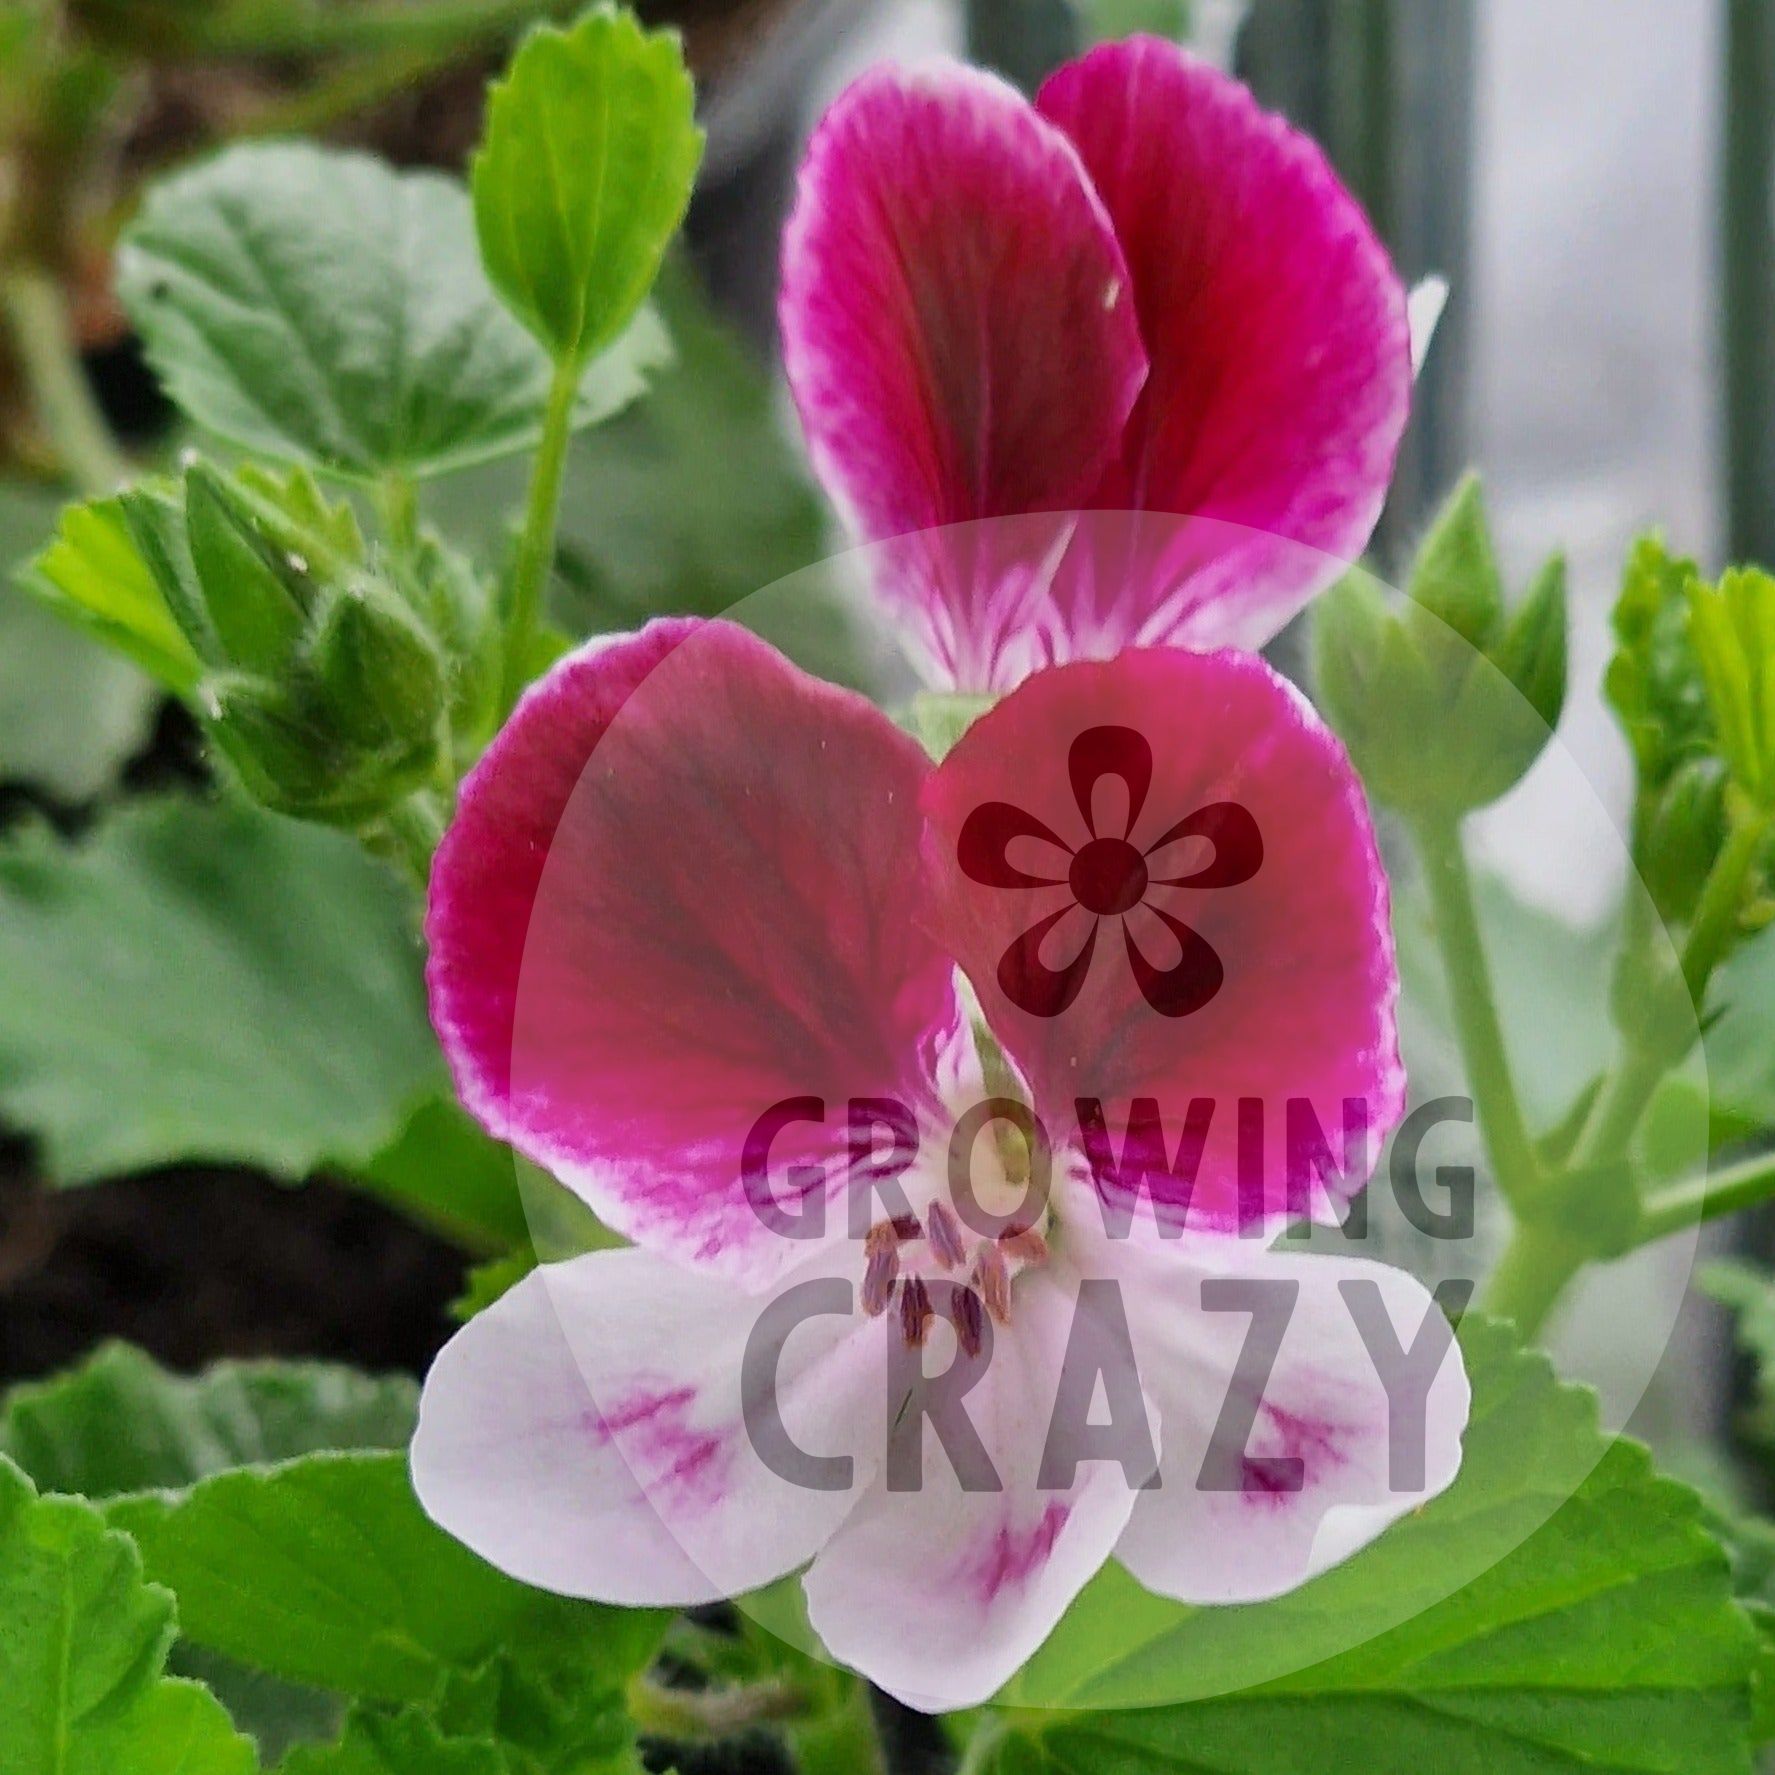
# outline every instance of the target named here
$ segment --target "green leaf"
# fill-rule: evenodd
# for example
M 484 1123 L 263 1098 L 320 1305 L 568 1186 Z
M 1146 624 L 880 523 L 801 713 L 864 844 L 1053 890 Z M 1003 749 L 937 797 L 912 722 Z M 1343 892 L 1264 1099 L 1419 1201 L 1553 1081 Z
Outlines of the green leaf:
M 622 1677 L 649 1657 L 665 1617 L 555 1599 L 507 1578 L 434 1526 L 414 1499 L 404 1456 L 389 1454 L 314 1454 L 275 1467 L 222 1472 L 181 1493 L 120 1498 L 107 1507 L 108 1518 L 136 1538 L 150 1577 L 176 1591 L 183 1631 L 191 1641 L 290 1680 L 396 1704 L 433 1697 L 448 1671 L 473 1669 L 501 1649 L 523 1645 L 538 1659 L 569 1659 Z
M 68 507 L 63 513 L 54 538 L 22 574 L 22 585 L 61 616 L 87 630 L 181 696 L 191 695 L 202 672 L 201 662 L 170 610 L 161 579 L 140 544 L 138 525 L 155 522 L 162 514 L 161 502 L 145 490 Z
M 363 1711 L 353 1714 L 339 1743 L 325 1746 L 302 1746 L 293 1751 L 281 1767 L 280 1775 L 505 1775 L 511 1765 L 491 1740 L 447 1737 L 421 1712 L 409 1710 L 392 1716 Z
M 530 1240 L 525 1201 L 518 1182 L 518 1160 L 509 1148 L 491 1139 L 448 1093 L 426 1098 L 415 1105 L 394 1139 L 353 1171 L 357 1182 L 370 1192 L 417 1212 L 428 1222 L 452 1227 L 462 1242 L 482 1251 L 501 1252 Z
M 47 1381 L 17 1386 L 0 1403 L 0 1454 L 12 1459 L 42 1489 L 103 1499 L 123 1492 L 181 1487 L 230 1467 L 280 1461 L 321 1449 L 396 1449 L 405 1446 L 414 1425 L 418 1391 L 406 1376 L 373 1377 L 325 1363 L 262 1361 L 218 1363 L 195 1377 L 176 1376 L 133 1347 L 116 1343 L 104 1346 L 78 1367 Z
M 450 1678 L 436 1717 L 452 1733 L 491 1740 L 503 1748 L 516 1775 L 592 1775 L 592 1770 L 631 1770 L 636 1726 L 629 1713 L 625 1682 L 635 1671 L 623 1665 L 539 1669 L 521 1655 L 497 1657 L 479 1670 Z M 646 1644 L 657 1643 L 650 1625 Z
M 0 1459 L 0 1770 L 6 1775 L 251 1775 L 257 1761 L 214 1698 L 198 1686 L 161 1675 L 174 1629 L 173 1598 L 144 1582 L 139 1557 L 126 1536 L 110 1531 L 93 1506 L 74 1498 L 40 1498 L 19 1470 Z
M 121 768 L 146 742 L 159 698 L 144 675 L 8 583 L 55 529 L 61 502 L 43 490 L 0 485 L 0 783 L 29 785 L 69 804 L 90 800 L 112 785 Z
M 484 138 L 469 174 L 476 227 L 485 271 L 513 313 L 561 362 L 583 362 L 609 344 L 630 321 L 658 274 L 661 259 L 686 210 L 703 144 L 694 120 L 694 91 L 675 32 L 645 32 L 631 13 L 600 5 L 569 28 L 537 27 L 522 42 L 506 75 L 489 93 Z
M 237 806 L 172 799 L 129 806 L 73 845 L 34 829 L 13 835 L 0 854 L 0 1118 L 39 1139 L 45 1173 L 65 1185 L 185 1159 L 250 1164 L 298 1179 L 325 1163 L 362 1164 L 392 1141 L 414 1101 L 441 1088 L 442 1066 L 427 1022 L 413 904 L 398 882 L 345 837 Z
M 467 194 L 455 182 L 433 173 L 397 173 L 366 155 L 295 144 L 243 145 L 156 184 L 124 236 L 117 287 L 173 400 L 200 426 L 251 451 L 312 462 L 337 475 L 367 479 L 389 470 L 425 477 L 535 445 L 551 373 L 547 359 L 497 302 L 480 267 Z M 651 314 L 631 306 L 622 318 L 630 330 L 587 370 L 574 422 L 591 424 L 632 401 L 667 353 L 663 333 Z
M 1733 1597 L 1725 1554 L 1707 1531 L 1696 1494 L 1653 1473 L 1644 1448 L 1603 1435 L 1590 1394 L 1558 1383 L 1544 1359 L 1516 1349 L 1505 1329 L 1469 1317 L 1460 1328 L 1475 1394 L 1463 1466 L 1455 1485 L 1361 1554 L 1286 1597 L 1258 1606 L 1200 1610 L 1161 1602 L 1113 1567 L 1094 1583 L 1005 1700 L 1039 1697 L 1069 1710 L 1009 1715 L 988 1767 L 1000 1775 L 1113 1775 L 1158 1767 L 1233 1775 L 1291 1775 L 1302 1768 L 1361 1769 L 1368 1775 L 1419 1775 L 1428 1768 L 1533 1775 L 1576 1767 L 1616 1775 L 1746 1775 L 1754 1632 Z M 1178 1705 L 1140 1706 L 1167 1693 L 1196 1696 Z

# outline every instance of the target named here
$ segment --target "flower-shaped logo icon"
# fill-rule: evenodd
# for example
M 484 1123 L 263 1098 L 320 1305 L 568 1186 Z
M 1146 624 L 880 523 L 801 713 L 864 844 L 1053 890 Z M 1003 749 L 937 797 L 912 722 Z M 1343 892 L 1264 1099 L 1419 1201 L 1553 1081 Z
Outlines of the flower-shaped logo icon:
M 1220 990 L 1226 973 L 1218 953 L 1200 933 L 1153 900 L 1153 889 L 1218 889 L 1238 886 L 1254 877 L 1264 860 L 1261 834 L 1249 811 L 1231 800 L 1208 803 L 1179 819 L 1142 848 L 1133 839 L 1152 782 L 1153 758 L 1147 739 L 1132 728 L 1105 725 L 1087 729 L 1075 738 L 1068 756 L 1069 784 L 1089 838 L 1075 848 L 1031 813 L 1007 801 L 986 802 L 971 812 L 959 834 L 957 860 L 964 874 L 981 885 L 1012 890 L 1066 887 L 1069 902 L 1030 925 L 1002 954 L 997 971 L 998 985 L 1012 1003 L 1033 1016 L 1058 1017 L 1074 1002 L 1088 977 L 1100 928 L 1108 918 L 1120 921 L 1129 964 L 1146 1003 L 1163 1017 L 1183 1018 L 1205 1007 Z M 1119 778 L 1125 789 L 1126 813 L 1119 835 L 1098 833 L 1095 790 L 1105 777 Z M 1052 931 L 1076 912 L 1085 914 L 1086 934 L 1072 957 L 1057 968 L 1042 960 L 1042 949 Z M 1131 920 L 1138 911 L 1168 930 L 1180 953 L 1164 967 L 1148 959 Z M 1058 874 L 1035 874 L 1011 861 L 1010 848 L 1018 840 L 1033 840 L 1056 849 Z M 1181 874 L 1157 874 L 1158 853 L 1193 840 L 1211 847 L 1207 860 Z

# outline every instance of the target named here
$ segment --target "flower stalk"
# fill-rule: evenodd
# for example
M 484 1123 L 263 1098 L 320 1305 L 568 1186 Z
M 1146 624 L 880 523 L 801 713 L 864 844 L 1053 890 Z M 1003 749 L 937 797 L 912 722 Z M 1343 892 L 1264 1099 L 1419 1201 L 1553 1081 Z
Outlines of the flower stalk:
M 557 363 L 545 411 L 542 434 L 532 471 L 524 518 L 510 580 L 502 708 L 509 712 L 528 681 L 554 550 L 562 485 L 580 374 L 578 361 L 566 356 Z
M 1471 878 L 1457 818 L 1426 815 L 1413 823 L 1413 832 L 1424 867 L 1436 934 L 1445 967 L 1459 1039 L 1475 1101 L 1475 1111 L 1499 1187 L 1518 1212 L 1531 1200 L 1540 1182 L 1540 1171 L 1511 1069 L 1474 900 Z
M 86 380 L 64 300 L 53 277 L 47 271 L 23 268 L 12 271 L 0 284 L 0 302 L 32 399 L 34 411 L 68 476 L 87 494 L 111 494 L 128 478 L 129 470 Z

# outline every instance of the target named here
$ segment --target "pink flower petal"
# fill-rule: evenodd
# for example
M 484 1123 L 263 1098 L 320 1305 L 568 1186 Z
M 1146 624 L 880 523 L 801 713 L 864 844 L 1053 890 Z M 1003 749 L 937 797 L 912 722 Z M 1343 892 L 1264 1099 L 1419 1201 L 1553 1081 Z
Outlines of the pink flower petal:
M 978 1378 L 959 1403 L 977 1432 L 999 1489 L 981 1489 L 987 1474 L 965 1458 L 959 1474 L 930 1424 L 923 1424 L 922 1485 L 890 1490 L 885 1471 L 820 1553 L 804 1579 L 810 1621 L 830 1652 L 909 1705 L 931 1712 L 975 1705 L 989 1698 L 1028 1660 L 1117 1542 L 1130 1516 L 1143 1471 L 1130 1482 L 1119 1464 L 1082 1460 L 1070 1475 L 1044 1475 L 1042 1460 L 1068 1342 L 1073 1333 L 1075 1290 L 1050 1272 L 1018 1279 L 1011 1318 L 977 1359 Z M 933 1377 L 947 1371 L 955 1339 L 933 1337 L 924 1370 Z M 906 1443 L 923 1420 L 907 1411 L 893 1433 Z
M 574 654 L 532 690 L 468 780 L 434 870 L 428 925 L 432 1013 L 466 1104 L 495 1133 L 564 1179 L 616 1230 L 666 1253 L 759 1284 L 809 1255 L 814 1209 L 842 1192 L 850 1097 L 890 1098 L 916 1112 L 930 1100 L 939 1047 L 957 1024 L 951 964 L 910 919 L 924 755 L 867 702 L 801 674 L 760 640 L 729 624 L 655 623 L 636 636 Z M 839 1207 L 823 1215 L 825 1236 L 843 1237 L 847 1218 Z
M 808 149 L 784 246 L 780 315 L 785 363 L 816 470 L 857 531 L 870 542 L 1006 515 L 1069 509 L 1084 503 L 1112 460 L 1145 370 L 1116 238 L 1070 144 L 1004 82 L 955 63 L 873 69 L 848 88 L 825 115 Z M 932 542 L 885 551 L 880 589 L 915 633 L 936 672 L 969 687 L 985 684 L 994 606 L 1018 564 L 985 559 L 966 541 Z
M 1073 140 L 1109 212 L 1129 268 L 1150 374 L 1128 427 L 1125 451 L 1088 502 L 1108 512 L 1137 508 L 1208 523 L 1152 522 L 1135 538 L 1113 526 L 1090 533 L 1075 550 L 1053 593 L 1069 628 L 1098 657 L 1120 644 L 1174 642 L 1200 647 L 1261 645 L 1363 550 L 1381 509 L 1410 402 L 1411 350 L 1404 289 L 1366 217 L 1312 142 L 1258 106 L 1248 89 L 1172 44 L 1146 36 L 1103 46 L 1055 73 L 1038 94 L 1037 108 Z
M 1212 1271 L 1125 1246 L 1120 1254 L 1123 1291 L 1144 1386 L 1160 1417 L 1162 1484 L 1142 1493 L 1116 1554 L 1148 1589 L 1194 1603 L 1253 1602 L 1285 1593 L 1355 1552 L 1452 1482 L 1458 1470 L 1471 1395 L 1461 1355 L 1427 1290 L 1403 1271 L 1354 1259 L 1288 1256 L 1222 1242 Z M 1254 1313 L 1287 1317 L 1280 1350 L 1259 1396 L 1239 1371 Z M 1272 1292 L 1243 1293 L 1247 1307 L 1204 1310 L 1218 1279 Z M 1384 1312 L 1395 1344 L 1371 1320 L 1366 1341 L 1355 1312 Z M 1399 1364 L 1399 1351 L 1410 1353 L 1423 1330 L 1420 1371 Z M 1221 1417 L 1230 1395 L 1240 1408 L 1238 1419 Z
M 1096 1180 L 1111 1209 L 1172 1229 L 1223 1231 L 1325 1210 L 1365 1182 L 1376 1144 L 1404 1107 L 1394 1012 L 1397 987 L 1385 882 L 1361 788 L 1341 748 L 1300 696 L 1255 656 L 1150 649 L 1039 673 L 989 712 L 963 738 L 926 785 L 928 920 L 971 978 L 990 1026 L 1029 1081 L 1051 1139 L 1064 1144 L 1095 1124 Z M 1080 753 L 1103 758 L 1103 733 L 1114 732 L 1128 769 L 1151 769 L 1151 783 L 1132 831 L 1133 853 L 1151 850 L 1153 866 L 1136 913 L 1102 916 L 1083 980 L 1006 964 L 1024 955 L 1034 896 L 974 881 L 956 861 L 960 835 L 977 807 L 1011 801 L 1075 846 L 1086 837 L 1072 766 Z M 1074 880 L 1102 906 L 1121 903 L 1123 864 L 1079 853 Z M 1254 827 L 1262 855 L 1244 854 Z M 1160 845 L 1183 822 L 1191 835 Z M 1067 960 L 1042 949 L 1048 969 Z
M 742 1408 L 743 1351 L 767 1303 L 715 1277 L 699 1276 L 637 1249 L 601 1252 L 535 1272 L 454 1336 L 428 1375 L 411 1456 L 416 1494 L 434 1521 L 502 1570 L 551 1591 L 627 1605 L 686 1606 L 732 1596 L 772 1580 L 803 1563 L 833 1531 L 872 1476 L 880 1445 L 880 1326 L 850 1315 L 807 1317 L 784 1343 L 774 1389 L 784 1428 L 796 1446 L 816 1455 L 851 1455 L 852 1486 L 827 1492 L 774 1473 L 753 1447 Z

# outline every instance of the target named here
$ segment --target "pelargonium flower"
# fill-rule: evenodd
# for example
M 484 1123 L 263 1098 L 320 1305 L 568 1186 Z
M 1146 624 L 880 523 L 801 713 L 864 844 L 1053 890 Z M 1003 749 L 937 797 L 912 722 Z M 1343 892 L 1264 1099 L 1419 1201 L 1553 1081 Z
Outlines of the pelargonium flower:
M 1261 1599 L 1301 1584 L 1451 1480 L 1468 1403 L 1463 1368 L 1447 1351 L 1424 1398 L 1419 1457 L 1398 1465 L 1388 1399 L 1352 1298 L 1385 1312 L 1402 1347 L 1440 1317 L 1418 1282 L 1371 1263 L 1266 1250 L 1268 1233 L 1361 1187 L 1357 1150 L 1393 1123 L 1402 1101 L 1385 888 L 1360 792 L 1342 752 L 1305 703 L 1255 657 L 1160 648 L 1041 672 L 974 725 L 940 766 L 865 700 L 809 677 L 732 624 L 664 622 L 570 656 L 533 688 L 469 779 L 435 865 L 428 922 L 432 1013 L 466 1106 L 634 1243 L 541 1268 L 455 1335 L 428 1377 L 412 1459 L 417 1493 L 436 1520 L 505 1571 L 551 1590 L 623 1604 L 688 1605 L 743 1593 L 802 1568 L 810 1621 L 832 1654 L 915 1706 L 956 1708 L 988 1698 L 1028 1659 L 1090 1576 L 1113 1555 L 1156 1592 L 1197 1601 Z M 959 835 L 976 808 L 1012 799 L 1070 844 L 1095 816 L 1161 860 L 1152 901 L 1211 942 L 1225 971 L 1221 988 L 1186 1018 L 1154 1013 L 1123 956 L 1104 946 L 1059 1015 L 1024 1009 L 1000 987 L 999 957 L 1029 916 L 1029 896 L 970 878 L 956 863 Z M 1232 801 L 1263 836 L 1262 864 L 1232 887 L 1192 888 L 1204 835 L 1155 844 L 1189 810 Z M 1074 797 L 1075 736 L 1114 723 L 1145 736 L 1151 777 Z M 1261 1373 L 1241 1359 L 1258 1287 L 1292 1305 L 1273 1365 Z M 1282 1137 L 1285 1116 L 1352 1136 L 1339 1154 Z M 1115 1412 L 1112 1430 L 1086 1425 L 1099 1375 Z
M 1379 514 L 1408 409 L 1412 356 L 1406 294 L 1370 224 L 1314 143 L 1259 107 L 1247 89 L 1173 44 L 1140 37 L 1100 47 L 1053 74 L 1031 104 L 994 76 L 953 63 L 870 70 L 838 97 L 811 139 L 785 239 L 780 314 L 785 365 L 817 471 L 861 538 L 877 544 L 877 586 L 940 686 L 1000 692 L 1045 662 L 1108 657 L 1127 644 L 1257 648 L 1362 552 Z M 1101 514 L 1146 513 L 1138 525 Z

